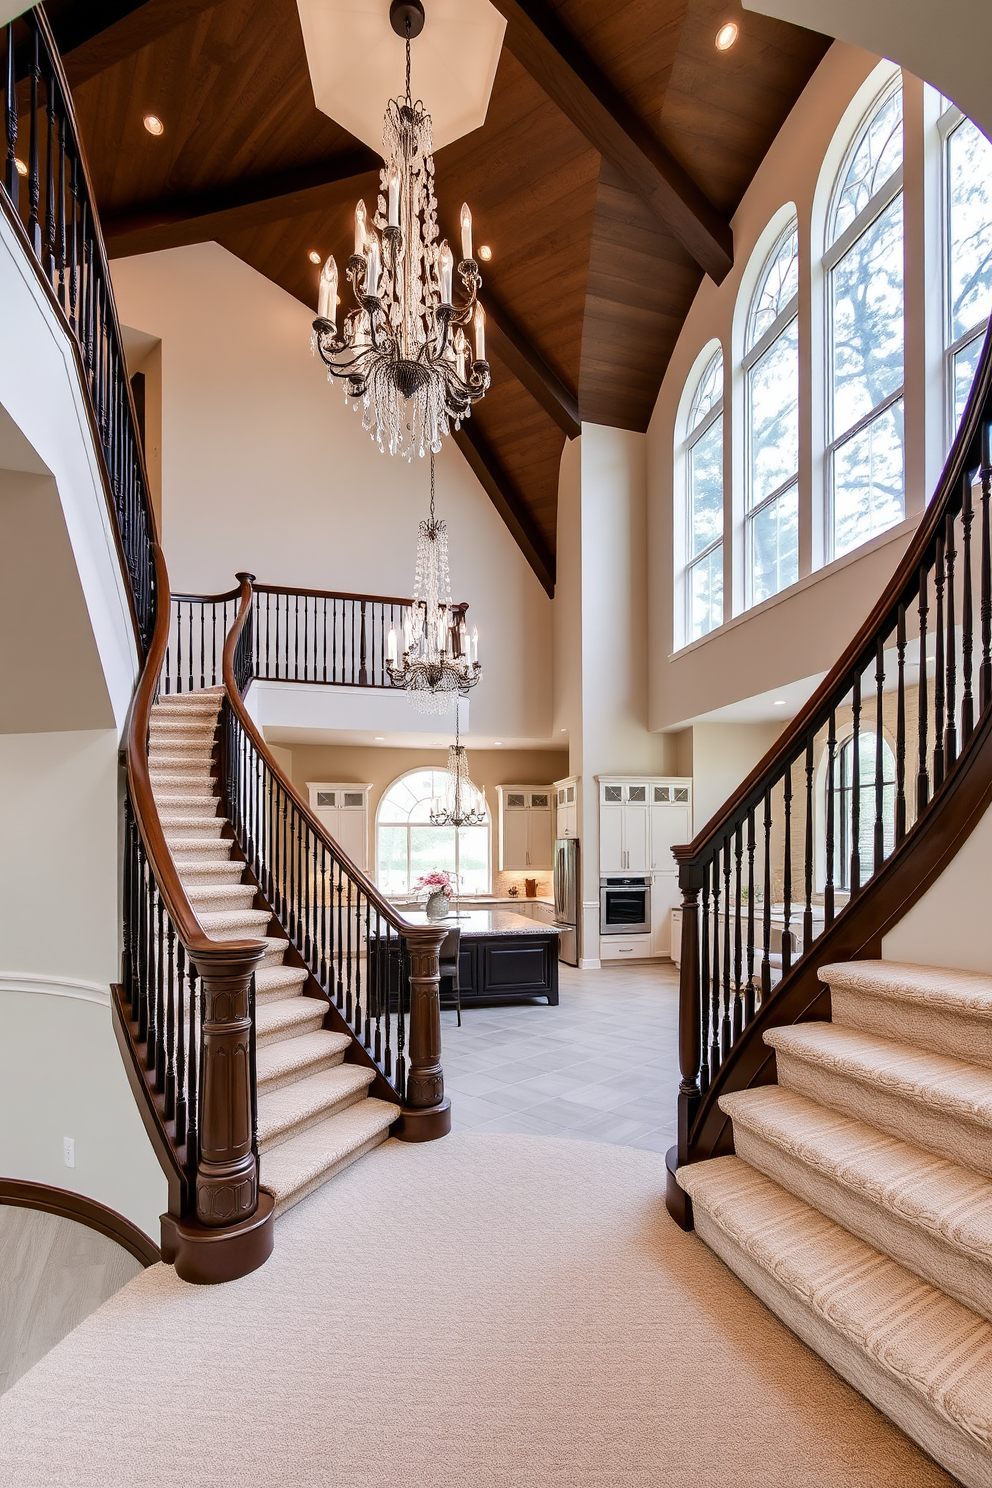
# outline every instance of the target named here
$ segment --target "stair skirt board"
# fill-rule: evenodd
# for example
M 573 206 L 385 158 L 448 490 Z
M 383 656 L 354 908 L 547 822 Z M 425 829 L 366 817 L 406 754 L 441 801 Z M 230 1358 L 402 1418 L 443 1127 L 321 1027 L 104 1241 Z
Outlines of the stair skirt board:
M 149 774 L 163 829 L 177 870 L 204 932 L 215 940 L 251 938 L 265 940 L 266 952 L 256 971 L 261 1183 L 275 1195 L 277 1217 L 387 1138 L 400 1106 L 369 1096 L 372 1070 L 342 1063 L 353 1042 L 349 1035 L 323 1029 L 326 1003 L 304 996 L 307 971 L 284 963 L 290 942 L 279 934 L 270 935 L 271 913 L 253 908 L 257 889 L 253 881 L 243 883 L 247 865 L 231 856 L 233 839 L 221 835 L 228 824 L 221 810 L 213 754 L 223 689 L 161 696 L 152 711 L 149 750 Z
M 954 1473 L 967 1488 L 988 1488 L 992 1480 L 992 1458 L 987 1447 L 969 1441 L 943 1417 L 927 1406 L 915 1391 L 865 1353 L 758 1264 L 699 1206 L 694 1206 L 694 1223 L 700 1238 L 787 1327 L 942 1466 Z

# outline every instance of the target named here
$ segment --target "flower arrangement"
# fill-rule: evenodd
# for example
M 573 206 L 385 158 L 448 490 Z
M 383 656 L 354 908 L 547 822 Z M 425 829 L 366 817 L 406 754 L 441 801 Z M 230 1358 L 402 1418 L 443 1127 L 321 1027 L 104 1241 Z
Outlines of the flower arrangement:
M 435 869 L 419 878 L 414 886 L 415 893 L 431 896 L 436 893 L 441 893 L 450 898 L 453 891 L 451 877 L 446 871 Z

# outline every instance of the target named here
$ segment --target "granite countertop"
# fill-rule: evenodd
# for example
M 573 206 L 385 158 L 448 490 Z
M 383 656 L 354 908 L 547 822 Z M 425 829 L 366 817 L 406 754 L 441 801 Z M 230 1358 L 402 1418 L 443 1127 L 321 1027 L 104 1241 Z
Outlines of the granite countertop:
M 501 936 L 547 934 L 558 934 L 560 929 L 556 926 L 535 921 L 531 918 L 501 909 L 461 910 L 451 913 L 443 920 L 428 920 L 425 911 L 401 911 L 403 919 L 412 925 L 434 924 L 449 928 L 460 928 L 464 935 L 487 936 Z

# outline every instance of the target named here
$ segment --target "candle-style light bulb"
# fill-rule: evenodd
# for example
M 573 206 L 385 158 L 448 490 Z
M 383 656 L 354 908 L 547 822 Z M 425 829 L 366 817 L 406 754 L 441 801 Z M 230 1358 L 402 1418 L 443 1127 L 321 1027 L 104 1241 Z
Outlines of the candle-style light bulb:
M 366 265 L 365 294 L 369 296 L 378 296 L 379 283 L 381 272 L 381 261 L 379 240 L 377 234 L 373 231 L 368 236 L 366 244 Z
M 460 212 L 462 255 L 463 260 L 471 260 L 473 256 L 472 227 L 472 216 L 471 211 L 467 203 L 463 203 Z
M 454 258 L 446 239 L 440 245 L 439 256 L 439 269 L 441 302 L 445 305 L 452 305 L 452 281 Z
M 330 255 L 324 264 L 319 277 L 318 292 L 318 318 L 329 321 L 336 329 L 337 307 L 338 270 L 334 256 Z
M 367 225 L 367 212 L 364 200 L 360 200 L 357 204 L 355 214 L 355 241 L 354 252 L 356 256 L 364 256 L 366 249 Z
M 388 634 L 387 643 L 387 660 L 389 664 L 395 666 L 397 659 L 397 634 L 395 628 L 391 628 Z
M 399 204 L 401 181 L 401 173 L 399 168 L 394 162 L 390 169 L 387 180 L 388 208 L 388 225 L 392 227 L 399 227 Z
M 475 309 L 474 316 L 475 360 L 479 362 L 485 361 L 485 312 L 481 304 L 477 303 Z
M 463 329 L 459 326 L 454 339 L 454 349 L 457 361 L 457 374 L 462 382 L 467 381 L 467 360 L 469 349 L 469 345 Z
M 412 638 L 412 625 L 409 610 L 404 615 L 404 654 L 408 654 L 411 650 Z
M 475 665 L 478 661 L 478 646 L 479 636 L 478 629 L 476 626 L 473 630 L 472 639 L 472 660 Z

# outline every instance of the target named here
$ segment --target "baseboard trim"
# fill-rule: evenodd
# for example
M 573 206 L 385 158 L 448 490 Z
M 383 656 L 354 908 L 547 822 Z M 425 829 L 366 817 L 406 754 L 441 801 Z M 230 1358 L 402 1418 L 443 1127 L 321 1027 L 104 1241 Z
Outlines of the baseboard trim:
M 44 994 L 74 998 L 110 1007 L 111 1003 L 109 984 L 105 985 L 77 979 L 29 973 L 0 973 L 0 992 L 17 992 L 35 994 Z
M 602 963 L 599 958 L 580 958 L 578 965 L 580 969 L 584 970 L 595 969 L 601 969 Z
M 81 1223 L 111 1239 L 124 1248 L 146 1268 L 161 1261 L 160 1250 L 143 1231 L 119 1213 L 79 1193 L 27 1180 L 0 1178 L 0 1205 L 27 1208 L 49 1213 Z

